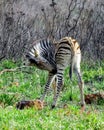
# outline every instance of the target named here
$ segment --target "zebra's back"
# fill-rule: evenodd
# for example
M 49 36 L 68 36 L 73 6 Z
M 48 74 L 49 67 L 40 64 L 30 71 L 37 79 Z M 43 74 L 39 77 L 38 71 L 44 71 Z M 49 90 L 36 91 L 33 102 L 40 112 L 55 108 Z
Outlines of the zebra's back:
M 81 54 L 80 47 L 78 43 L 75 39 L 73 39 L 70 37 L 65 37 L 63 38 L 59 41 L 58 40 L 57 46 L 57 50 L 55 58 L 57 66 L 61 69 L 64 69 L 68 66 L 72 64 L 72 61 L 74 64 L 74 61 L 78 60 L 75 58 L 79 58 L 79 63 L 81 59 Z

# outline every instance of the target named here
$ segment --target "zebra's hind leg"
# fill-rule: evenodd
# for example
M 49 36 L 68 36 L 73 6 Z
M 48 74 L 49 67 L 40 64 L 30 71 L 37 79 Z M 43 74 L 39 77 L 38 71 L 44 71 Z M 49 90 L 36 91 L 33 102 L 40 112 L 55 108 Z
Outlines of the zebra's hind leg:
M 46 95 L 46 94 L 50 87 L 50 85 L 54 77 L 54 74 L 50 72 L 49 72 L 48 76 L 48 80 L 45 86 L 44 92 L 41 98 L 39 99 L 42 101 L 43 101 Z
M 80 92 L 81 102 L 80 101 L 81 106 L 85 106 L 84 91 L 84 83 L 82 79 L 81 73 L 80 72 L 80 68 L 76 68 L 76 72 L 78 77 L 78 81 L 79 87 Z
M 80 102 L 81 106 L 85 106 L 84 92 L 84 82 L 83 82 L 81 73 L 80 69 L 81 55 L 80 53 L 79 53 L 75 55 L 73 59 L 73 65 L 75 66 L 73 66 L 77 75 L 78 79 L 79 88 L 80 92 L 80 96 L 81 100 Z
M 57 87 L 57 77 L 55 75 L 55 79 L 54 77 L 52 84 L 52 88 L 54 92 L 54 97 L 56 95 Z
M 59 94 L 62 88 L 63 84 L 63 74 L 57 74 L 57 89 L 56 87 L 57 90 L 55 94 L 54 95 L 52 106 L 52 110 L 56 105 L 56 103 L 59 96 Z

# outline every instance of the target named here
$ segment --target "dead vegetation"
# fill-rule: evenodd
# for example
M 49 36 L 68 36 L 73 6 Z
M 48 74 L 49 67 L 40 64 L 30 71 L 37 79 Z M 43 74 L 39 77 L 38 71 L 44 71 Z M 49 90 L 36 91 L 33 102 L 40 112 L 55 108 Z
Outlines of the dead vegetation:
M 85 95 L 85 100 L 86 104 L 90 104 L 95 103 L 99 105 L 100 103 L 104 103 L 104 93 L 94 93 L 96 94 L 91 94 Z
M 6 0 L 0 2 L 0 60 L 10 58 L 16 60 L 20 59 L 24 54 L 27 50 L 28 48 L 33 42 L 35 40 L 49 37 L 49 38 L 58 40 L 59 39 L 65 36 L 70 36 L 78 40 L 81 46 L 81 49 L 86 58 L 89 58 L 93 60 L 97 59 L 102 60 L 104 56 L 104 35 L 103 37 L 104 31 L 104 16 L 103 18 L 104 12 L 104 7 L 103 0 L 90 1 L 82 0 L 67 0 L 63 2 L 64 1 L 54 1 L 56 0 L 44 1 L 28 1 L 18 0 L 18 2 L 14 0 Z
M 28 101 L 23 100 L 25 101 L 21 101 L 16 104 L 16 108 L 21 110 L 25 108 L 30 108 L 34 107 L 35 109 L 39 110 L 43 109 L 44 105 L 45 105 L 44 102 L 43 102 L 38 99 L 34 100 L 31 101 L 30 100 Z

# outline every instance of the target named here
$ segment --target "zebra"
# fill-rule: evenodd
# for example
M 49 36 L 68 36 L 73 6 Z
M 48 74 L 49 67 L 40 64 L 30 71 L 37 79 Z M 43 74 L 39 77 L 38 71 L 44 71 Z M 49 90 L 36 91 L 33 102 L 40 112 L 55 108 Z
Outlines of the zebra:
M 51 107 L 53 108 L 56 106 L 57 100 L 58 98 L 63 85 L 63 80 L 64 76 L 63 76 L 65 68 L 69 66 L 70 66 L 69 72 L 69 76 L 72 80 L 72 74 L 74 69 L 78 78 L 79 89 L 80 91 L 81 103 L 80 101 L 81 106 L 85 106 L 84 93 L 84 83 L 82 79 L 80 67 L 81 57 L 81 52 L 80 47 L 77 41 L 74 39 L 70 37 L 65 37 L 60 40 L 55 42 L 51 42 L 49 39 L 43 40 L 41 40 L 34 45 L 30 51 L 26 56 L 31 64 L 35 65 L 36 66 L 41 69 L 49 71 L 48 72 L 48 79 L 46 84 L 45 87 L 42 97 L 41 96 L 40 100 L 43 101 L 45 97 L 47 92 L 49 89 L 51 84 L 54 80 L 54 79 L 58 80 L 56 82 L 56 86 L 54 89 L 54 95 L 52 105 Z

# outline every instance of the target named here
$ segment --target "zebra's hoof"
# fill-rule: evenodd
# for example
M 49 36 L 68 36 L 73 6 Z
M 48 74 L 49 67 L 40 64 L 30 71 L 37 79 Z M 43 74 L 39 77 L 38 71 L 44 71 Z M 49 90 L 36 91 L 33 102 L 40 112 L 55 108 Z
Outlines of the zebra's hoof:
M 51 109 L 54 109 L 55 107 L 55 105 L 53 105 L 52 104 Z
M 86 103 L 84 102 L 81 103 L 80 101 L 79 104 L 81 107 L 85 107 L 86 105 Z

